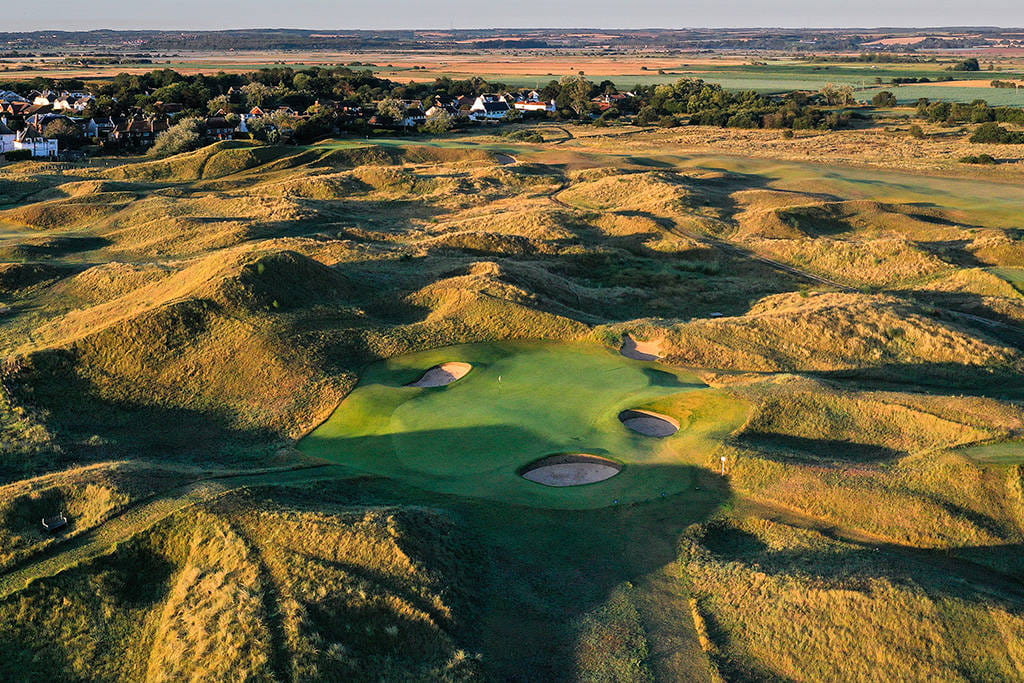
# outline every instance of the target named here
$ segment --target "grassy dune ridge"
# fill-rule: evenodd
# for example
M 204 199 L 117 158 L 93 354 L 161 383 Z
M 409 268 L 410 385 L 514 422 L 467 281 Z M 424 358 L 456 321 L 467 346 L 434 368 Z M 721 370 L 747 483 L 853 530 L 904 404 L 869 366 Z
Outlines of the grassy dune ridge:
M 862 130 L 823 135 L 843 163 L 809 164 L 805 151 L 824 140 L 781 142 L 772 131 L 730 133 L 715 146 L 692 131 L 609 133 L 570 128 L 530 145 L 475 133 L 442 139 L 339 140 L 303 148 L 224 142 L 169 159 L 0 165 L 0 572 L 21 579 L 0 597 L 0 677 L 174 680 L 226 676 L 281 680 L 715 680 L 903 677 L 1024 678 L 1019 580 L 1024 576 L 1023 397 L 1020 181 L 1013 168 L 949 171 L 943 139 L 922 140 L 907 167 L 848 149 L 873 149 Z M 539 495 L 514 474 L 522 458 L 585 447 L 634 452 L 617 478 Z M 615 415 L 640 406 L 679 419 L 681 432 L 655 444 L 625 430 Z M 449 359 L 479 364 L 459 386 L 420 390 L 398 386 Z M 664 368 L 615 356 L 626 335 L 659 344 Z M 492 355 L 496 348 L 560 349 L 517 368 Z M 64 510 L 73 524 L 56 538 L 40 531 L 38 518 Z M 467 439 L 441 438 L 425 450 L 413 442 L 433 430 L 456 429 Z M 497 367 L 519 394 L 500 403 Z

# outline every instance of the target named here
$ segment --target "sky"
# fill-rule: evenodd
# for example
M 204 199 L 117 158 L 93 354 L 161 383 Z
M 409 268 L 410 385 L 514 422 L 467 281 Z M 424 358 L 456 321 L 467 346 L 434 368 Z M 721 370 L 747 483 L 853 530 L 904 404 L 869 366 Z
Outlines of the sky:
M 199 30 L 241 28 L 301 28 L 322 30 L 427 28 L 558 27 L 615 28 L 758 27 L 1024 26 L 1024 0 L 783 0 L 284 0 L 166 0 L 162 2 L 140 2 L 133 0 L 51 0 L 43 6 L 28 2 L 6 2 L 0 31 L 118 29 L 166 29 Z

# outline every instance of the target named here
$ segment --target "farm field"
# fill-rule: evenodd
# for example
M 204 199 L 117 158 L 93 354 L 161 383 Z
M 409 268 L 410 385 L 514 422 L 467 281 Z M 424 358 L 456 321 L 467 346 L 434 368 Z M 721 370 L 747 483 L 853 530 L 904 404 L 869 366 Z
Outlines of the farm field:
M 296 69 L 318 66 L 349 65 L 355 69 L 369 69 L 376 75 L 399 83 L 430 82 L 437 78 L 467 79 L 478 77 L 513 88 L 539 88 L 564 76 L 582 73 L 595 83 L 610 79 L 621 89 L 672 82 L 682 78 L 699 78 L 735 91 L 752 90 L 766 95 L 801 90 L 817 91 L 827 84 L 849 84 L 858 89 L 857 100 L 866 101 L 882 89 L 893 90 L 893 78 L 954 78 L 953 82 L 898 86 L 896 93 L 901 102 L 914 103 L 923 96 L 937 101 L 970 102 L 980 97 L 995 105 L 1023 105 L 1019 91 L 993 88 L 987 84 L 994 79 L 1011 80 L 1024 78 L 1024 62 L 1018 56 L 986 56 L 999 71 L 950 72 L 951 56 L 924 56 L 922 63 L 853 63 L 725 53 L 705 55 L 682 52 L 596 55 L 569 51 L 495 52 L 485 55 L 455 50 L 449 53 L 414 52 L 249 51 L 226 57 L 224 53 L 183 52 L 145 64 L 64 64 L 52 58 L 29 63 L 9 58 L 0 61 L 0 76 L 10 79 L 44 77 L 106 80 L 121 72 L 140 73 L 166 68 L 185 74 L 239 73 L 286 65 Z
M 913 139 L 893 119 L 880 127 L 782 136 L 780 131 L 537 125 L 538 143 L 478 131 L 441 137 L 344 138 L 301 147 L 227 141 L 172 157 L 0 165 L 0 623 L 0 678 L 112 680 L 238 678 L 269 680 L 868 680 L 884 669 L 893 680 L 1024 678 L 1024 466 L 1019 452 L 1024 426 L 1024 323 L 1021 146 L 974 145 L 938 126 Z M 1004 162 L 989 169 L 955 161 L 982 150 Z M 39 520 L 63 512 L 69 525 L 51 536 Z

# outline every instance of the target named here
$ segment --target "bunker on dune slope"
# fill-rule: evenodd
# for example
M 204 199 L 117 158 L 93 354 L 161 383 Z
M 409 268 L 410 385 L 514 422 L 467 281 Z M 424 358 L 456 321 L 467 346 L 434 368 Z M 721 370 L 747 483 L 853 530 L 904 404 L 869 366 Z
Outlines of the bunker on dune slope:
M 522 468 L 519 473 L 523 478 L 546 486 L 559 487 L 577 486 L 601 482 L 618 474 L 623 469 L 620 464 L 607 458 L 582 453 L 552 455 L 536 461 Z
M 472 365 L 464 362 L 446 362 L 431 368 L 424 373 L 420 379 L 407 385 L 407 386 L 424 388 L 445 386 L 465 377 L 472 369 Z
M 629 409 L 621 412 L 618 417 L 624 426 L 638 433 L 648 436 L 660 438 L 670 436 L 678 432 L 680 425 L 676 419 L 669 416 L 651 411 L 639 409 Z
M 661 341 L 637 341 L 630 336 L 625 334 L 620 352 L 624 356 L 632 359 L 646 361 L 653 361 L 661 358 Z

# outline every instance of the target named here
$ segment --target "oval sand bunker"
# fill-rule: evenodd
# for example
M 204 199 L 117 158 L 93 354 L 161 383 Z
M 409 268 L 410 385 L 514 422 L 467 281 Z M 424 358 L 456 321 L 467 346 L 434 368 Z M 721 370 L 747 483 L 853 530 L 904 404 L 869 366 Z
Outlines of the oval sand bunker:
M 578 453 L 553 455 L 534 462 L 521 469 L 519 474 L 527 480 L 547 486 L 556 487 L 566 487 L 590 484 L 606 480 L 618 474 L 623 469 L 620 464 L 609 459 L 594 455 Z
M 636 409 L 621 411 L 618 417 L 625 427 L 646 436 L 662 438 L 673 435 L 680 430 L 680 423 L 672 417 L 651 411 Z
M 410 383 L 405 386 L 425 388 L 445 386 L 465 377 L 472 369 L 472 365 L 464 362 L 446 362 L 431 368 L 425 372 L 421 378 L 415 382 Z

